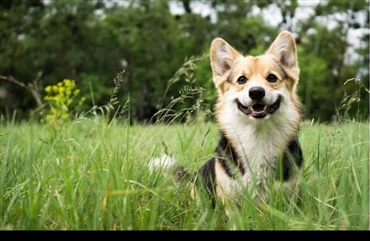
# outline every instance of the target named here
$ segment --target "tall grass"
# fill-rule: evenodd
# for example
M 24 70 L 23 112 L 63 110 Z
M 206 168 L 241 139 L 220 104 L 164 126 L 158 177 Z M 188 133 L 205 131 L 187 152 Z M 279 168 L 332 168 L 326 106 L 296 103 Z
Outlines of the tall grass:
M 138 125 L 130 121 L 130 101 L 119 107 L 116 94 L 121 82 L 123 71 L 115 80 L 116 86 L 109 102 L 103 106 L 94 106 L 88 113 L 83 113 L 75 120 L 67 122 L 56 131 L 50 125 L 30 122 L 0 122 L 0 229 L 31 230 L 227 230 L 231 229 L 250 230 L 328 230 L 361 230 L 370 228 L 369 199 L 370 126 L 368 121 L 354 121 L 344 115 L 339 117 L 339 122 L 329 125 L 303 121 L 299 135 L 304 157 L 304 169 L 300 176 L 300 188 L 288 193 L 282 189 L 271 187 L 272 192 L 268 204 L 257 206 L 247 196 L 239 209 L 231 205 L 227 217 L 221 204 L 211 209 L 207 198 L 203 193 L 195 200 L 190 197 L 190 187 L 175 184 L 171 176 L 165 176 L 161 170 L 149 170 L 148 165 L 149 161 L 166 153 L 174 158 L 191 172 L 196 172 L 213 154 L 220 134 L 215 123 L 203 121 L 209 112 L 201 110 L 199 101 L 193 107 L 176 112 L 173 106 L 203 90 L 199 88 L 186 88 L 163 109 L 159 111 L 150 125 Z M 174 76 L 173 81 L 178 81 L 180 75 L 190 76 L 187 68 L 193 69 L 194 65 L 188 63 Z M 349 105 L 353 102 L 350 97 L 342 102 Z M 185 120 L 184 124 L 174 124 L 180 119 Z
M 300 135 L 305 162 L 300 192 L 295 195 L 286 195 L 279 191 L 273 192 L 268 204 L 258 208 L 250 201 L 246 200 L 239 211 L 231 212 L 229 220 L 221 207 L 211 208 L 205 202 L 191 199 L 187 188 L 174 184 L 172 178 L 163 176 L 160 171 L 151 171 L 146 167 L 150 159 L 162 155 L 165 150 L 191 171 L 195 171 L 212 155 L 218 139 L 218 130 L 214 123 L 199 123 L 168 125 L 130 125 L 126 120 L 114 121 L 108 126 L 98 118 L 85 119 L 67 124 L 55 135 L 50 127 L 45 124 L 16 123 L 2 123 L 1 128 L 0 225 L 0 229 L 95 230 L 159 230 L 252 229 L 256 230 L 267 229 L 349 229 L 354 230 L 369 229 L 369 122 L 344 121 L 333 125 L 302 123 Z

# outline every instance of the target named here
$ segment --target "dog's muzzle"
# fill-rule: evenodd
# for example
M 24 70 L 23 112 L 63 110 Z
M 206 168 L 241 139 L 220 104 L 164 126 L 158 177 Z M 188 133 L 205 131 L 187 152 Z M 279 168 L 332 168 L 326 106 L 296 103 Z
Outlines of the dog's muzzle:
M 276 102 L 275 102 L 271 105 L 267 105 L 260 101 L 255 102 L 255 103 L 250 106 L 244 106 L 237 98 L 236 101 L 239 110 L 246 115 L 258 119 L 264 118 L 269 115 L 272 115 L 279 108 L 280 104 L 280 97 L 279 97 Z

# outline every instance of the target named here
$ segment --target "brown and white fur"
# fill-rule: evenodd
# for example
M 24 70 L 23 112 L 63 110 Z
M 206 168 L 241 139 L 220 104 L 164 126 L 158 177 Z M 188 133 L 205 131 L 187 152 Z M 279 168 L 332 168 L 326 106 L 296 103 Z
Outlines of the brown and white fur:
M 302 151 L 298 139 L 299 124 L 301 119 L 301 105 L 297 95 L 297 87 L 299 76 L 299 71 L 295 39 L 290 32 L 282 31 L 264 54 L 259 56 L 244 56 L 237 51 L 221 38 L 214 39 L 210 48 L 210 58 L 213 75 L 213 80 L 219 95 L 215 110 L 216 117 L 220 130 L 220 139 L 214 156 L 200 168 L 196 176 L 205 186 L 213 198 L 219 197 L 224 202 L 228 199 L 235 199 L 240 193 L 246 190 L 250 192 L 252 198 L 258 202 L 265 201 L 268 197 L 269 181 L 279 175 L 281 181 L 287 181 L 294 175 L 294 171 L 302 167 L 303 163 Z M 180 179 L 191 176 L 181 167 L 177 167 L 175 171 Z M 277 165 L 280 160 L 282 166 Z M 282 174 L 277 175 L 280 169 Z

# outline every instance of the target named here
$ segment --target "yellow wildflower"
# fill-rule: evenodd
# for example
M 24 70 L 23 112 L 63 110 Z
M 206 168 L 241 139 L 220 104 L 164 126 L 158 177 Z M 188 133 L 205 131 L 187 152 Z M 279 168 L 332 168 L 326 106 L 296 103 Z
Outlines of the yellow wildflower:
M 58 86 L 54 85 L 53 87 L 52 85 L 52 89 L 56 94 L 58 91 Z
M 47 86 L 45 89 L 45 91 L 49 94 L 51 91 L 51 86 Z

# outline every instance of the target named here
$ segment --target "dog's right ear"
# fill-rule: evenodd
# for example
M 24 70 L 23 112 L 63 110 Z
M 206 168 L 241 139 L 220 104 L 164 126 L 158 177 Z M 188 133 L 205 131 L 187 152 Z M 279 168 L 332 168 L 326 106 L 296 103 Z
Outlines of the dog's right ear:
M 291 33 L 287 31 L 282 31 L 276 38 L 267 51 L 267 53 L 269 53 L 275 55 L 281 64 L 286 67 L 297 72 L 298 75 L 299 71 L 297 59 L 297 54 L 296 45 L 294 37 Z
M 210 48 L 210 57 L 211 65 L 213 73 L 213 78 L 216 83 L 216 78 L 223 76 L 226 72 L 230 70 L 232 65 L 234 61 L 240 54 L 224 40 L 220 38 L 217 38 L 213 40 L 213 41 Z

